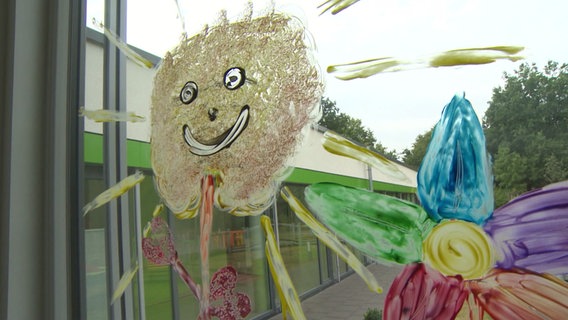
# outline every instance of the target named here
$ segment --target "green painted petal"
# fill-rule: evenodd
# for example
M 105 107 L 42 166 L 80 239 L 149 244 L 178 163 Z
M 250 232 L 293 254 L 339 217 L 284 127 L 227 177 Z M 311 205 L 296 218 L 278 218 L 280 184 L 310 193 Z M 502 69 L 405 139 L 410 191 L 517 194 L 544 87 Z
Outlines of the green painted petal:
M 421 261 L 422 257 L 422 241 L 435 224 L 421 207 L 413 203 L 396 198 L 372 192 L 331 183 L 321 183 L 309 186 L 305 190 L 305 200 L 309 207 L 323 223 L 340 237 L 365 254 L 380 261 L 393 262 L 403 264 Z
M 354 253 L 346 246 L 328 229 L 318 221 L 313 216 L 290 191 L 288 187 L 284 187 L 281 192 L 282 197 L 287 201 L 290 206 L 300 220 L 310 227 L 315 236 L 324 243 L 348 264 L 366 283 L 370 291 L 378 293 L 382 293 L 383 289 L 380 287 L 372 273 L 363 265 Z

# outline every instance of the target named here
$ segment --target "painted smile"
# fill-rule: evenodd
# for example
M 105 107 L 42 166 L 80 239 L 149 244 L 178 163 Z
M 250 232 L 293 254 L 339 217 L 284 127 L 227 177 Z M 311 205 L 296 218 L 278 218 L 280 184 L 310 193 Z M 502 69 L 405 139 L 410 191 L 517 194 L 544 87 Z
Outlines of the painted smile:
M 216 153 L 225 148 L 229 147 L 245 129 L 248 123 L 249 117 L 249 106 L 245 105 L 241 110 L 237 119 L 231 127 L 222 134 L 208 141 L 200 142 L 194 138 L 188 125 L 183 125 L 183 134 L 185 142 L 188 144 L 190 152 L 199 156 L 208 156 Z

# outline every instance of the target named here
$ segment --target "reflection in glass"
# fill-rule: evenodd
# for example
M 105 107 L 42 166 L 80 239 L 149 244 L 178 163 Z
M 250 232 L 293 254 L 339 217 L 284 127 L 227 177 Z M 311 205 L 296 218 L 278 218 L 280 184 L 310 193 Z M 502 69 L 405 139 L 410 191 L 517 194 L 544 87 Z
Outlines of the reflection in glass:
M 307 225 L 301 222 L 283 199 L 279 197 L 277 203 L 278 225 L 278 229 L 281 253 L 288 271 L 297 291 L 300 295 L 316 287 L 320 284 L 320 260 L 318 250 L 317 238 L 313 234 Z M 288 185 L 294 195 L 301 201 L 303 201 L 303 186 L 295 185 Z
M 85 227 L 85 244 L 84 248 L 85 252 L 86 296 L 87 320 L 98 320 L 107 319 L 107 302 L 106 259 L 105 235 L 106 215 L 104 206 L 91 211 L 84 219 Z M 102 167 L 88 166 L 85 171 L 85 199 L 93 199 L 99 194 L 106 189 L 102 176 Z
M 170 266 L 158 266 L 154 265 L 145 259 L 143 259 L 145 309 L 147 319 L 172 319 L 172 302 L 170 278 Z M 152 218 L 152 214 L 155 208 L 161 201 L 154 188 L 153 181 L 150 172 L 145 172 L 146 178 L 140 185 L 140 195 L 141 223 L 144 227 Z M 133 203 L 130 207 L 132 212 L 134 207 Z
M 252 302 L 252 311 L 249 315 L 251 318 L 270 309 L 267 267 L 264 251 L 264 237 L 260 228 L 260 217 L 236 217 L 216 209 L 214 213 L 212 232 L 210 246 L 210 274 L 227 265 L 233 266 L 238 271 L 238 280 L 235 292 L 242 292 L 248 295 Z M 172 223 L 176 247 L 180 258 L 195 281 L 201 285 L 199 241 L 199 218 L 188 220 L 176 220 Z M 199 310 L 198 303 L 183 281 L 177 279 L 180 318 L 192 319 L 197 317 Z

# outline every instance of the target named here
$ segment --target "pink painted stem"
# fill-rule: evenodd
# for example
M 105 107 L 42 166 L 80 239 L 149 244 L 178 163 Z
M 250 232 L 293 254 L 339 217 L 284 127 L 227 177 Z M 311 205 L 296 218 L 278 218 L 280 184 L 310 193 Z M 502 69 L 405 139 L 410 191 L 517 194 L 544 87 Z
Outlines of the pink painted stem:
M 193 293 L 197 300 L 200 301 L 201 299 L 201 295 L 199 286 L 195 283 L 189 274 L 189 273 L 185 268 L 182 263 L 177 256 L 177 252 L 174 259 L 171 264 L 174 269 L 178 274 L 182 280 L 183 280 Z
M 209 267 L 209 245 L 213 219 L 214 189 L 214 177 L 211 175 L 207 175 L 202 182 L 202 198 L 200 220 L 200 244 L 201 264 L 202 286 L 202 294 L 200 302 L 200 311 L 199 320 L 210 320 L 210 300 L 210 293 L 209 284 L 210 280 Z

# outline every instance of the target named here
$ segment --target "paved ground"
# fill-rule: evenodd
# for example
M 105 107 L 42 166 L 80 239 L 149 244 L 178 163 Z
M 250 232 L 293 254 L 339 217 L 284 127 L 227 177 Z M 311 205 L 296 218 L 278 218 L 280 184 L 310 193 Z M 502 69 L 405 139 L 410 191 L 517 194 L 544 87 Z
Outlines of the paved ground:
M 372 293 L 357 274 L 353 274 L 344 279 L 340 282 L 331 286 L 323 291 L 303 301 L 302 306 L 307 319 L 312 320 L 362 320 L 365 313 L 369 308 L 375 308 L 382 309 L 385 297 L 392 282 L 402 267 L 396 266 L 392 266 L 388 267 L 376 264 L 373 264 L 368 267 L 384 290 L 382 294 Z M 270 320 L 281 320 L 282 316 L 280 314 L 269 319 Z

